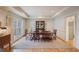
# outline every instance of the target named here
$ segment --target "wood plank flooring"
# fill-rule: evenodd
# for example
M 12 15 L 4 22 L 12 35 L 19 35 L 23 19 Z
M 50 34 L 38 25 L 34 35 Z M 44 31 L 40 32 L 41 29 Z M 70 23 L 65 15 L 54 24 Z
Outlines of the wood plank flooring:
M 51 41 L 52 42 L 41 42 L 35 41 L 37 42 L 31 41 L 28 39 L 25 38 L 27 37 L 23 37 L 21 40 L 16 43 L 13 49 L 13 52 L 79 52 L 79 50 L 70 46 L 69 47 L 66 43 L 59 39 Z
M 24 49 L 14 49 L 14 52 L 79 52 L 79 50 L 75 48 L 28 48 Z

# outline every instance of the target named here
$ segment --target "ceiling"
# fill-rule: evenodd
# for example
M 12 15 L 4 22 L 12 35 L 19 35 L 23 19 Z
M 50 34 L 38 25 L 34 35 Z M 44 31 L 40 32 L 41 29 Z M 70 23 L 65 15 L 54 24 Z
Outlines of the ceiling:
M 4 6 L 0 7 L 0 9 L 1 9 L 5 11 L 9 11 L 18 15 L 25 18 L 53 18 L 57 16 L 62 16 L 68 14 L 69 12 L 73 12 L 73 14 L 76 10 L 76 12 L 79 11 L 79 6 Z
M 57 14 L 65 8 L 67 7 L 65 6 L 21 6 L 23 7 L 19 7 L 21 8 L 31 17 L 51 17 L 55 15 L 56 14 Z
M 22 17 L 27 18 L 28 18 L 29 15 L 25 12 L 19 7 L 15 6 L 17 7 L 11 6 L 0 6 L 0 9 L 5 10 L 3 11 L 11 12 Z
M 46 18 L 47 17 L 54 17 L 58 15 L 69 7 L 65 6 L 8 6 L 6 7 L 0 7 L 0 8 L 7 9 L 7 10 L 17 14 L 25 18 L 30 17 L 34 18 L 33 17 L 39 18 L 44 17 Z

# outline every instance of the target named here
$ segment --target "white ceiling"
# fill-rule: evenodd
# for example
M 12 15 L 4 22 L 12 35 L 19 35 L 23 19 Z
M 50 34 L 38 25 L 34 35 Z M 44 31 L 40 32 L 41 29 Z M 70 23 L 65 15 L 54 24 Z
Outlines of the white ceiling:
M 65 6 L 21 6 L 23 7 L 19 7 L 21 8 L 31 17 L 52 17 L 53 16 L 64 9 L 65 8 L 67 7 Z
M 0 7 L 0 8 L 4 9 L 8 9 L 7 10 L 17 14 L 25 18 L 32 17 L 32 18 L 36 18 L 45 17 L 46 18 L 47 17 L 51 18 L 49 17 L 54 17 L 60 14 L 67 9 L 69 8 L 66 6 L 9 6 L 7 7 Z
M 18 15 L 24 18 L 28 18 L 28 15 L 24 12 L 23 11 L 21 8 L 16 6 L 17 7 L 11 6 L 0 6 L 0 10 L 1 9 L 5 11 L 9 11 Z

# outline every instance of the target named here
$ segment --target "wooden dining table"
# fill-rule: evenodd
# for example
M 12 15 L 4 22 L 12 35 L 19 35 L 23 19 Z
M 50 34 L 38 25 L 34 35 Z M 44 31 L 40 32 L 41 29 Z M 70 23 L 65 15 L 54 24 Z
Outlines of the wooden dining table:
M 30 34 L 32 35 L 31 38 L 32 36 L 31 40 L 36 40 L 47 41 L 51 41 L 53 38 L 54 33 L 49 31 L 41 31 L 43 32 L 34 31 L 34 32 Z

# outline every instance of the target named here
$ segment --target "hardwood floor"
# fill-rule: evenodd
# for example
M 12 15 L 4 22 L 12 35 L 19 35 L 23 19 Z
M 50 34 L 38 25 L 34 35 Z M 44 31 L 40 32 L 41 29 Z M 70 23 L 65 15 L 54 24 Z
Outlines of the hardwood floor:
M 79 50 L 75 48 L 28 48 L 24 49 L 14 49 L 14 52 L 79 52 Z
M 13 49 L 13 52 L 79 52 L 79 50 L 70 46 L 69 47 L 66 43 L 59 39 L 51 41 L 52 42 L 39 42 L 37 41 L 33 42 L 35 41 L 30 41 L 29 38 L 27 40 L 26 37 L 24 37 L 19 41 L 17 42 Z
M 27 40 L 24 36 L 22 39 L 15 44 L 14 49 L 19 49 L 32 48 L 73 48 L 69 46 L 61 40 L 60 39 L 49 41 L 51 42 L 44 42 L 38 41 L 40 42 L 36 41 L 31 41 L 28 37 Z

